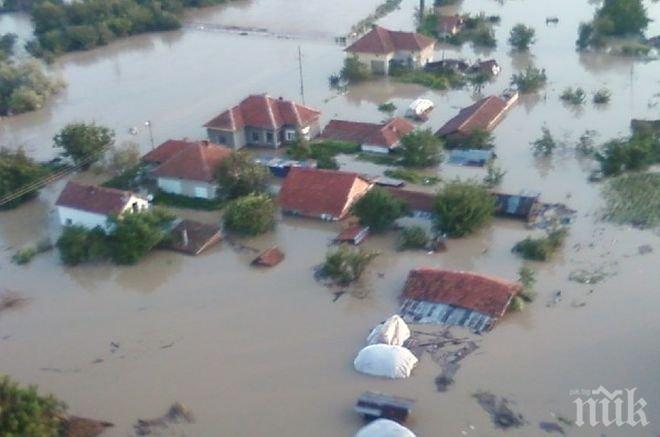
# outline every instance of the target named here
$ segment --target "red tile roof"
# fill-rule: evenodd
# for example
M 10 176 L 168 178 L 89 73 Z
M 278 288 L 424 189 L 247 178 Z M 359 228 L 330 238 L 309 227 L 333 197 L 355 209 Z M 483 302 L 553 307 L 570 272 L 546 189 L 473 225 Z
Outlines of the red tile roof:
M 211 182 L 215 180 L 215 170 L 221 161 L 231 155 L 232 151 L 226 147 L 204 141 L 189 143 L 173 154 L 152 172 L 156 176 L 171 177 L 183 179 L 207 182 Z M 152 152 L 158 152 L 157 148 Z M 162 155 L 166 155 L 163 151 Z
M 55 204 L 57 206 L 67 207 L 88 212 L 106 215 L 119 214 L 124 210 L 134 193 L 127 191 L 79 183 L 73 181 L 69 181 L 59 196 Z
M 385 147 L 390 147 L 399 142 L 402 137 L 414 130 L 414 125 L 405 119 L 399 118 L 394 118 L 387 122 L 379 124 L 373 123 L 356 122 L 340 120 L 331 120 L 325 128 L 321 136 L 325 138 L 362 144 L 377 145 Z
M 403 201 L 407 205 L 410 210 L 416 211 L 433 212 L 434 209 L 435 195 L 432 193 L 413 191 L 392 187 L 388 187 L 388 191 L 395 197 Z
M 174 155 L 194 143 L 186 140 L 167 140 L 146 154 L 142 156 L 141 160 L 146 163 L 153 164 L 162 164 Z
M 285 257 L 284 253 L 280 251 L 278 247 L 274 245 L 274 247 L 268 249 L 263 252 L 252 261 L 252 265 L 267 267 L 271 267 L 275 266 L 283 261 Z
M 356 53 L 364 53 L 387 54 L 397 51 L 421 51 L 435 44 L 435 40 L 419 33 L 395 31 L 391 31 L 379 26 L 375 26 L 372 30 L 356 41 L 346 49 L 347 52 Z
M 323 215 L 327 215 L 335 219 L 341 219 L 345 217 L 353 203 L 374 185 L 358 174 L 354 173 L 331 170 L 323 170 L 293 167 L 288 174 L 283 183 L 279 196 L 280 203 L 283 210 L 308 216 L 319 217 Z
M 506 110 L 507 104 L 504 100 L 496 96 L 489 96 L 461 110 L 458 115 L 451 119 L 437 131 L 437 135 L 441 136 L 459 133 L 465 135 L 479 129 L 491 130 L 502 114 Z
M 319 110 L 287 100 L 273 98 L 265 94 L 249 96 L 238 105 L 222 113 L 205 124 L 204 127 L 233 131 L 241 130 L 247 126 L 272 129 L 279 129 L 286 125 L 298 127 L 305 127 L 317 120 L 321 114 Z
M 503 316 L 512 298 L 521 291 L 522 287 L 519 283 L 475 273 L 426 268 L 411 270 L 404 288 L 403 297 L 416 300 L 446 304 L 477 311 L 496 317 Z
M 171 239 L 169 245 L 170 248 L 177 251 L 193 255 L 197 255 L 211 246 L 221 241 L 221 231 L 218 225 L 202 223 L 191 220 L 181 220 L 170 232 Z M 184 231 L 188 239 L 187 244 L 184 238 Z

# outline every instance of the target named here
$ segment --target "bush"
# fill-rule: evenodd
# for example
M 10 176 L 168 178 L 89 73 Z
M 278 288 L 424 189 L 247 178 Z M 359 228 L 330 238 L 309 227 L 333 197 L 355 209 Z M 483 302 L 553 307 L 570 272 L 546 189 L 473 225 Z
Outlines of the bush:
M 42 396 L 38 394 L 36 386 L 32 386 L 25 388 L 21 387 L 7 376 L 1 376 L 0 381 L 0 432 L 4 436 L 27 436 L 56 437 L 60 436 L 61 418 L 65 413 L 67 408 L 65 404 L 52 396 Z
M 406 205 L 400 200 L 392 196 L 389 192 L 384 189 L 379 187 L 375 187 L 368 192 L 360 199 L 356 203 L 353 207 L 353 213 L 360 219 L 360 223 L 364 226 L 369 226 L 370 230 L 374 232 L 379 232 L 384 230 L 391 226 L 395 220 L 406 214 Z
M 609 180 L 603 191 L 606 202 L 604 218 L 610 221 L 621 224 L 628 224 L 642 228 L 652 228 L 660 225 L 660 173 L 634 173 L 627 175 L 623 175 Z
M 596 104 L 605 104 L 609 102 L 611 98 L 611 93 L 608 89 L 604 88 L 602 88 L 594 93 L 593 99 L 593 103 Z
M 371 77 L 371 73 L 368 66 L 362 63 L 357 56 L 350 56 L 345 59 L 343 68 L 340 73 L 341 79 L 351 82 L 357 82 L 366 80 Z
M 516 86 L 521 93 L 527 93 L 536 92 L 545 85 L 547 81 L 547 77 L 544 69 L 540 71 L 537 67 L 528 66 L 525 70 L 512 76 L 511 84 Z
M 106 239 L 107 237 L 103 229 L 97 228 L 90 230 L 82 226 L 75 225 L 73 226 L 65 226 L 61 235 L 57 241 L 56 246 L 59 251 L 61 260 L 65 265 L 72 266 L 104 259 L 109 255 L 109 249 Z
M 515 50 L 524 51 L 528 50 L 530 45 L 535 42 L 535 30 L 532 28 L 521 23 L 515 25 L 510 32 L 509 41 L 511 45 Z
M 600 162 L 601 170 L 605 176 L 615 176 L 627 171 L 635 171 L 644 169 L 659 160 L 660 148 L 660 142 L 651 137 L 639 136 L 634 136 L 626 140 L 613 140 L 606 143 L 596 155 L 597 160 Z
M 429 243 L 430 238 L 426 231 L 421 226 L 410 226 L 402 229 L 399 239 L 398 246 L 398 250 L 419 249 L 425 249 Z
M 535 154 L 543 156 L 548 156 L 552 155 L 554 151 L 557 146 L 557 144 L 552 135 L 547 127 L 542 127 L 542 136 L 538 139 L 531 143 L 533 149 Z
M 111 258 L 115 263 L 125 265 L 135 264 L 155 247 L 166 239 L 169 235 L 169 227 L 174 218 L 170 213 L 158 208 L 154 208 L 144 211 L 125 214 L 120 217 L 110 218 L 111 231 L 108 237 Z
M 34 60 L 15 62 L 7 60 L 2 60 L 0 54 L 0 116 L 13 115 L 30 111 L 40 108 L 48 98 L 57 93 L 63 86 L 63 82 L 55 77 L 46 74 L 42 65 Z
M 442 151 L 441 153 L 442 140 L 433 134 L 430 129 L 424 129 L 411 132 L 402 137 L 400 146 L 397 152 L 401 155 L 403 165 L 414 167 L 427 167 L 436 165 L 442 161 Z
M 108 147 L 111 147 L 114 143 L 115 133 L 107 127 L 99 126 L 93 123 L 71 123 L 64 127 L 53 139 L 55 146 L 64 150 L 63 155 L 71 158 L 76 165 L 81 165 L 85 169 L 102 157 Z
M 526 302 L 531 302 L 535 299 L 537 294 L 534 288 L 536 281 L 536 272 L 532 269 L 526 266 L 522 266 L 518 271 L 519 277 L 519 282 L 523 285 L 523 289 L 519 296 Z
M 518 243 L 512 248 L 513 252 L 518 254 L 524 258 L 524 259 L 536 261 L 546 261 L 551 259 L 556 251 L 560 248 L 569 232 L 565 229 L 559 229 L 549 233 L 546 237 L 538 238 L 534 238 L 528 237 Z
M 361 249 L 354 248 L 343 245 L 336 249 L 329 251 L 326 256 L 324 263 L 320 271 L 322 277 L 330 278 L 339 285 L 347 285 L 359 278 L 365 270 L 368 265 L 378 254 Z
M 455 147 L 463 149 L 476 149 L 485 150 L 494 148 L 494 137 L 490 132 L 484 129 L 475 129 L 465 136 L 456 139 L 452 139 L 451 144 L 447 146 L 453 148 Z
M 228 158 L 221 161 L 216 171 L 216 177 L 222 197 L 233 199 L 255 193 L 261 193 L 266 191 L 268 187 L 269 174 L 267 169 L 263 166 L 254 162 L 251 156 L 248 152 L 240 151 L 232 153 Z
M 4 148 L 0 148 L 0 198 L 11 194 L 26 186 L 31 184 L 46 176 L 48 172 L 45 168 L 37 163 L 26 155 L 23 150 L 19 148 L 16 152 Z M 32 198 L 38 194 L 38 190 L 35 190 L 22 195 L 4 205 L 0 205 L 0 209 L 15 207 L 24 202 Z
M 253 236 L 264 233 L 274 228 L 276 223 L 275 215 L 277 209 L 274 200 L 265 194 L 251 194 L 250 195 L 234 200 L 227 205 L 224 216 L 224 224 L 227 229 L 242 235 Z
M 502 180 L 506 173 L 502 168 L 498 166 L 491 160 L 487 165 L 487 173 L 483 180 L 484 184 L 489 187 L 492 188 L 500 184 Z
M 473 181 L 464 182 L 456 180 L 446 185 L 436 196 L 434 208 L 436 214 L 435 225 L 438 230 L 453 237 L 461 237 L 470 234 L 490 221 L 494 215 L 495 209 L 495 201 L 493 197 L 484 186 Z
M 19 265 L 24 265 L 30 263 L 34 257 L 40 254 L 52 249 L 52 245 L 49 240 L 46 239 L 33 246 L 26 247 L 17 251 L 12 257 L 12 262 L 13 262 Z
M 377 107 L 379 111 L 391 114 L 395 112 L 397 108 L 398 107 L 394 104 L 390 102 L 386 102 L 386 103 L 381 104 Z
M 583 89 L 579 87 L 575 89 L 568 87 L 563 92 L 560 97 L 560 99 L 573 105 L 579 105 L 583 104 L 586 100 L 586 93 Z

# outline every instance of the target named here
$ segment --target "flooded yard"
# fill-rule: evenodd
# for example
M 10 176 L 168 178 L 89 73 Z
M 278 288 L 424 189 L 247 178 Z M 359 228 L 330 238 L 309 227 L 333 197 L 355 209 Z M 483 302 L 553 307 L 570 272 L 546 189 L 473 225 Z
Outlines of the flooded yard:
M 157 416 L 178 400 L 195 412 L 196 423 L 180 426 L 183 435 L 242 435 L 333 436 L 354 434 L 363 423 L 351 407 L 364 390 L 381 391 L 418 400 L 407 425 L 419 436 L 500 435 L 472 395 L 482 390 L 512 399 L 529 424 L 507 435 L 545 435 L 537 423 L 576 415 L 571 390 L 605 387 L 611 390 L 637 387 L 651 425 L 644 428 L 567 428 L 568 435 L 653 436 L 660 434 L 660 320 L 655 309 L 660 307 L 660 234 L 600 222 L 601 186 L 586 182 L 593 163 L 577 157 L 573 149 L 584 130 L 597 130 L 597 141 L 628 134 L 630 118 L 660 118 L 660 62 L 574 51 L 578 23 L 592 18 L 594 3 L 584 0 L 532 1 L 465 0 L 446 11 L 497 14 L 503 19 L 496 29 L 498 48 L 485 52 L 439 44 L 436 57 L 495 58 L 503 68 L 498 78 L 481 90 L 482 95 L 500 94 L 513 74 L 531 64 L 546 69 L 550 83 L 536 96 L 523 96 L 494 132 L 499 165 L 507 171 L 501 189 L 516 193 L 526 188 L 542 192 L 542 201 L 563 202 L 579 211 L 566 245 L 554 261 L 537 265 L 539 297 L 522 312 L 507 315 L 492 332 L 482 335 L 479 350 L 465 360 L 448 392 L 437 392 L 434 381 L 442 370 L 426 355 L 407 381 L 388 381 L 357 374 L 351 364 L 371 327 L 397 311 L 399 298 L 408 270 L 422 266 L 469 270 L 515 279 L 522 262 L 510 248 L 530 233 L 521 222 L 500 219 L 470 238 L 449 241 L 446 253 L 396 252 L 396 233 L 369 238 L 364 245 L 380 252 L 354 293 L 343 294 L 335 303 L 333 291 L 315 282 L 313 273 L 341 225 L 286 217 L 272 234 L 240 242 L 259 251 L 277 244 L 287 256 L 283 263 L 269 271 L 249 267 L 255 251 L 239 251 L 225 241 L 198 258 L 157 251 L 135 267 L 115 267 L 108 264 L 70 268 L 62 266 L 55 250 L 39 256 L 26 267 L 10 263 L 15 250 L 48 237 L 55 239 L 59 231 L 53 204 L 64 182 L 47 187 L 37 199 L 12 211 L 0 211 L 0 286 L 30 299 L 26 305 L 0 313 L 0 373 L 37 385 L 67 402 L 72 413 L 114 422 L 107 436 L 130 436 L 136 419 Z M 203 123 L 253 92 L 299 99 L 298 46 L 302 50 L 306 104 L 323 110 L 322 123 L 334 118 L 376 122 L 384 118 L 377 105 L 391 100 L 399 116 L 416 97 L 429 98 L 437 105 L 426 125 L 435 130 L 478 97 L 472 89 L 437 91 L 384 79 L 353 86 L 344 95 L 328 88 L 328 77 L 341 68 L 345 52 L 333 41 L 376 7 L 381 1 L 241 0 L 231 4 L 192 12 L 182 31 L 132 37 L 92 51 L 62 56 L 51 68 L 68 82 L 68 87 L 40 111 L 0 120 L 0 146 L 23 147 L 40 160 L 53 158 L 52 136 L 68 122 L 93 120 L 116 130 L 118 141 L 138 141 L 143 152 L 152 148 L 143 122 L 151 120 L 156 145 L 169 138 L 204 138 Z M 611 103 L 599 108 L 587 102 L 579 111 L 563 103 L 558 97 L 566 86 L 581 86 L 589 93 L 605 86 L 613 92 Z M 510 54 L 506 39 L 512 26 L 520 21 L 536 27 L 538 41 L 527 55 Z M 401 8 L 380 20 L 382 26 L 412 31 L 417 1 L 403 0 Z M 529 148 L 545 124 L 562 144 L 553 158 L 536 158 Z M 614 273 L 598 284 L 581 284 L 568 279 L 573 270 L 603 267 Z M 0 16 L 2 30 L 29 35 L 29 20 L 20 15 Z M 208 29 L 209 24 L 265 28 L 272 36 L 244 35 Z M 440 177 L 484 177 L 485 170 L 442 165 L 438 170 Z M 385 167 L 341 157 L 342 168 L 379 174 Z M 660 2 L 646 2 L 652 22 L 648 34 L 660 34 Z M 216 222 L 220 214 L 187 212 L 187 217 Z M 559 16 L 559 24 L 545 25 L 547 16 Z M 652 245 L 652 253 L 638 254 L 641 245 Z

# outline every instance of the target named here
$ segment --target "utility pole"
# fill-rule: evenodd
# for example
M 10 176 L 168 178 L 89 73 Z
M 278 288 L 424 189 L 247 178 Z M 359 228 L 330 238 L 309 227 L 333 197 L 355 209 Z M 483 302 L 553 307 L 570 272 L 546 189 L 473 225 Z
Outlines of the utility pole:
M 155 147 L 152 129 L 152 125 L 151 121 L 147 121 L 144 123 L 147 128 L 148 126 L 150 137 L 151 146 L 152 150 L 155 148 Z
M 425 13 L 425 0 L 420 0 L 419 12 L 420 16 L 419 17 L 420 25 L 423 24 Z
M 303 105 L 305 104 L 304 86 L 303 72 L 302 55 L 301 48 L 302 47 L 298 46 L 298 57 L 299 65 L 300 85 L 300 89 L 301 97 Z

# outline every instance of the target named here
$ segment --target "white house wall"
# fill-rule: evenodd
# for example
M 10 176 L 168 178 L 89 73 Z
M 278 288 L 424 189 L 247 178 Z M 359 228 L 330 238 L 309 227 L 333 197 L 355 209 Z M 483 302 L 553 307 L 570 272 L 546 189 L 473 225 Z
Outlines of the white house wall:
M 63 226 L 70 225 L 79 225 L 91 229 L 99 226 L 105 229 L 108 217 L 106 215 L 84 211 L 62 206 L 58 206 L 57 209 L 60 222 Z
M 210 199 L 214 199 L 217 194 L 217 188 L 216 184 L 197 181 L 159 177 L 157 181 L 159 189 L 167 193 L 197 198 Z

